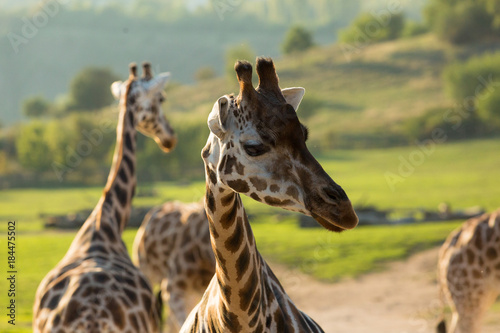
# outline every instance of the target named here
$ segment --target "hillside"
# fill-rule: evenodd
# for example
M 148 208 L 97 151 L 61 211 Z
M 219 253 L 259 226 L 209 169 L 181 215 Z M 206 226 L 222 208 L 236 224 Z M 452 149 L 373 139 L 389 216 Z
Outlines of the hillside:
M 385 10 L 387 0 L 352 0 L 348 2 L 341 0 L 321 1 L 305 0 L 269 0 L 229 1 L 226 7 L 217 8 L 216 4 L 227 3 L 204 0 L 172 0 L 165 2 L 153 0 L 90 0 L 82 2 L 24 0 L 15 2 L 0 0 L 0 63 L 0 98 L 3 102 L 0 111 L 0 122 L 8 125 L 22 119 L 20 109 L 22 101 L 31 95 L 42 95 L 49 99 L 58 98 L 66 92 L 71 79 L 86 66 L 108 67 L 119 74 L 130 61 L 152 61 L 156 69 L 173 72 L 176 82 L 191 83 L 198 68 L 210 66 L 221 76 L 225 63 L 225 54 L 228 48 L 246 43 L 258 54 L 278 56 L 285 33 L 294 24 L 301 24 L 314 33 L 314 40 L 319 45 L 326 45 L 336 41 L 338 29 L 347 26 L 359 12 Z M 403 4 L 403 9 L 408 18 L 417 19 L 426 1 Z
M 437 40 L 432 34 L 422 36 L 366 46 L 355 53 L 346 54 L 339 44 L 322 47 L 317 47 L 301 54 L 275 58 L 281 87 L 302 86 L 307 90 L 298 112 L 301 119 L 310 129 L 310 146 L 323 148 L 344 147 L 348 148 L 396 145 L 411 143 L 405 132 L 405 121 L 422 115 L 434 108 L 452 108 L 453 104 L 443 91 L 442 72 L 444 66 L 452 62 L 485 52 L 500 49 L 500 42 L 478 44 L 465 47 L 455 47 Z M 192 86 L 184 86 L 171 89 L 168 94 L 169 98 L 165 108 L 173 115 L 174 121 L 189 118 L 197 118 L 204 121 L 216 98 L 226 93 L 238 92 L 237 81 L 219 78 Z
M 429 141 L 432 131 L 439 129 L 443 134 L 439 142 L 493 136 L 493 131 L 467 131 L 470 125 L 456 126 L 453 119 L 459 117 L 462 123 L 467 124 L 465 115 L 459 116 L 463 106 L 457 106 L 444 92 L 442 71 L 450 63 L 500 48 L 500 42 L 490 42 L 458 47 L 441 42 L 431 34 L 364 46 L 355 52 L 346 54 L 345 45 L 317 46 L 305 52 L 286 56 L 274 56 L 282 87 L 303 86 L 307 91 L 298 111 L 300 119 L 310 130 L 308 145 L 313 153 L 324 153 L 340 149 L 366 149 L 413 145 Z M 207 116 L 218 97 L 228 93 L 238 93 L 238 86 L 233 73 L 230 77 L 218 77 L 189 85 L 172 82 L 167 86 L 167 101 L 163 108 L 178 135 L 179 147 L 166 159 L 153 143 L 139 135 L 139 164 L 149 167 L 148 172 L 139 176 L 141 182 L 178 179 L 190 180 L 203 178 L 199 152 L 205 143 L 208 130 L 206 123 Z M 116 103 L 98 113 L 76 112 L 60 118 L 8 128 L 0 135 L 0 161 L 9 161 L 0 164 L 0 186 L 23 186 L 34 185 L 31 181 L 38 179 L 38 185 L 55 186 L 61 181 L 48 165 L 52 160 L 67 163 L 68 154 L 80 140 L 84 140 L 82 128 L 96 126 L 101 116 L 116 121 Z M 114 142 L 111 137 L 99 148 L 101 156 L 97 153 L 89 156 L 65 178 L 70 184 L 99 184 L 101 177 L 106 177 Z M 34 140 L 49 152 L 36 161 L 24 158 L 16 146 L 31 149 L 19 138 L 31 138 L 30 133 L 36 136 Z M 127 66 L 124 62 L 118 75 L 125 79 Z M 41 126 L 42 138 L 32 130 L 37 126 Z M 69 128 L 79 129 L 65 136 L 61 134 Z M 43 173 L 43 177 L 35 177 L 33 168 Z M 157 72 L 165 69 L 158 65 L 153 68 Z M 177 68 L 169 68 L 175 78 Z M 18 133 L 29 133 L 21 137 Z

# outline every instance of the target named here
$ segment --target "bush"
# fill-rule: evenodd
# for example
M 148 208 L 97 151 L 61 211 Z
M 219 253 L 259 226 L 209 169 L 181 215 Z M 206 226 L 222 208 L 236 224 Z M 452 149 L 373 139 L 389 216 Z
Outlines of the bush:
M 390 15 L 388 21 L 386 22 L 374 15 L 369 13 L 363 13 L 355 19 L 349 27 L 339 31 L 339 37 L 340 41 L 346 43 L 362 43 L 377 42 L 395 39 L 401 36 L 404 26 L 404 18 L 403 14 L 398 14 Z
M 300 26 L 293 26 L 287 33 L 285 37 L 284 41 L 282 45 L 282 50 L 284 54 L 289 54 L 291 53 L 304 51 L 310 48 L 314 45 L 312 33 Z
M 152 140 L 141 135 L 138 136 L 137 155 L 137 164 L 138 170 L 147 170 L 148 172 L 143 172 L 138 174 L 138 181 L 155 181 L 171 179 L 181 180 L 202 179 L 204 175 L 203 162 L 200 156 L 201 150 L 205 144 L 209 133 L 208 128 L 205 122 L 184 122 L 173 124 L 178 138 L 178 145 L 172 152 L 167 155 L 159 149 L 156 143 Z
M 480 1 L 472 0 L 460 0 L 451 2 L 447 0 L 432 0 L 424 12 L 430 28 L 442 39 L 457 44 L 474 42 L 488 38 L 499 33 L 495 33 L 495 24 L 496 24 L 494 7 L 492 3 L 498 0 L 484 0 Z
M 407 21 L 401 33 L 401 37 L 405 37 L 406 38 L 415 36 L 423 34 L 428 32 L 428 27 L 424 24 L 413 21 Z
M 484 121 L 490 129 L 498 131 L 500 130 L 500 92 L 497 87 L 497 89 L 491 92 L 492 93 L 485 94 L 484 98 L 478 99 L 477 104 L 477 113 L 480 119 Z
M 53 160 L 49 147 L 44 139 L 45 132 L 46 132 L 44 123 L 39 122 L 32 122 L 21 127 L 19 134 L 16 140 L 16 145 L 18 160 L 21 165 L 28 170 L 33 171 L 37 173 L 49 170 L 51 164 Z
M 118 80 L 118 77 L 108 69 L 90 67 L 83 70 L 75 76 L 70 85 L 70 99 L 68 109 L 73 110 L 82 110 L 86 111 L 99 109 L 109 105 L 113 102 L 114 98 L 110 91 L 110 86 L 114 81 Z
M 35 118 L 47 115 L 51 107 L 50 102 L 41 96 L 35 96 L 28 98 L 23 102 L 22 107 L 22 113 L 26 116 L 30 118 Z
M 468 139 L 482 136 L 484 133 L 484 125 L 477 116 L 476 112 L 461 112 L 465 110 L 451 107 L 437 107 L 429 109 L 424 115 L 407 120 L 404 124 L 404 129 L 410 143 L 412 143 L 416 140 L 425 140 L 430 139 L 437 135 L 440 137 L 444 137 L 448 140 Z M 437 130 L 440 132 L 435 132 Z
M 455 63 L 446 67 L 443 73 L 445 88 L 448 93 L 454 100 L 460 104 L 464 104 L 472 109 L 474 106 L 476 98 L 482 94 L 485 89 L 492 89 L 498 85 L 500 80 L 500 52 L 493 54 L 488 54 L 481 56 L 472 57 L 466 63 Z

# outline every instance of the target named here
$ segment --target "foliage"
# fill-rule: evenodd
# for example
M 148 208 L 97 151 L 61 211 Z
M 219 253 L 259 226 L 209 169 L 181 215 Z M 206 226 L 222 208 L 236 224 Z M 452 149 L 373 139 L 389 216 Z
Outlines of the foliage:
M 23 102 L 22 109 L 22 113 L 27 117 L 31 118 L 35 118 L 48 115 L 51 106 L 49 101 L 42 96 L 38 95 L 39 96 L 33 96 L 27 99 Z
M 499 5 L 498 0 L 458 0 L 454 1 L 440 0 L 431 0 L 425 10 L 424 14 L 431 29 L 441 38 L 456 44 L 469 43 L 487 39 L 494 35 L 500 36 L 497 24 L 500 19 L 500 14 L 496 10 Z
M 115 124 L 110 130 L 110 126 L 103 126 L 103 119 L 98 117 L 85 114 L 72 114 L 68 117 L 42 122 L 33 121 L 22 126 L 19 134 L 16 139 L 17 156 L 15 156 L 25 170 L 40 174 L 45 172 L 44 177 L 40 177 L 36 181 L 52 180 L 56 178 L 60 181 L 66 180 L 68 176 L 75 181 L 85 181 L 89 179 L 100 181 L 99 175 L 106 176 L 109 169 L 109 153 L 114 142 L 115 130 Z
M 198 69 L 195 74 L 195 79 L 200 82 L 212 79 L 216 77 L 216 73 L 213 67 L 207 66 L 205 66 Z
M 390 15 L 386 19 L 382 19 L 372 13 L 362 13 L 352 22 L 350 26 L 339 31 L 339 40 L 344 43 L 363 43 L 377 42 L 395 39 L 400 37 L 403 31 L 405 23 L 404 17 L 402 13 Z
M 497 133 L 500 129 L 500 92 L 497 86 L 497 89 L 486 95 L 485 98 L 478 100 L 477 105 L 477 113 L 479 117 L 489 128 L 495 130 Z
M 289 29 L 286 35 L 284 41 L 282 45 L 282 50 L 284 54 L 289 54 L 291 53 L 304 51 L 308 49 L 314 45 L 313 37 L 312 33 L 303 27 L 298 25 L 297 25 Z
M 202 148 L 205 144 L 208 136 L 208 130 L 206 123 L 190 122 L 185 122 L 181 124 L 173 124 L 178 138 L 178 146 L 171 152 L 167 155 L 161 151 L 153 140 L 141 136 L 138 141 L 137 156 L 137 161 L 138 169 L 148 170 L 148 172 L 138 174 L 138 181 L 156 181 L 168 179 L 188 180 L 191 179 L 203 179 L 203 163 L 200 154 Z
M 446 67 L 443 73 L 445 88 L 450 96 L 459 104 L 463 104 L 473 110 L 476 99 L 481 98 L 484 94 L 492 89 L 498 89 L 498 85 L 500 80 L 500 52 L 492 54 L 487 54 L 480 56 L 476 56 L 472 57 L 467 61 L 463 63 L 460 62 L 454 63 Z
M 119 79 L 110 69 L 93 67 L 88 67 L 77 74 L 70 83 L 70 104 L 69 108 L 73 110 L 86 110 L 84 111 L 95 110 L 110 105 L 114 99 L 110 91 L 110 84 Z
M 234 69 L 235 62 L 238 60 L 246 60 L 250 62 L 253 62 L 255 58 L 255 53 L 248 43 L 242 43 L 231 47 L 226 50 L 225 59 L 225 72 L 229 80 L 235 80 L 236 75 Z
M 43 140 L 46 133 L 46 128 L 43 123 L 35 121 L 23 126 L 22 126 L 17 138 L 16 143 L 17 154 L 20 164 L 28 170 L 31 170 L 37 172 L 42 172 L 49 169 L 52 161 L 52 156 L 49 145 Z
M 419 22 L 411 21 L 406 21 L 406 22 L 402 32 L 401 33 L 401 37 L 407 38 L 417 36 L 429 32 L 428 27 L 424 24 Z
M 449 140 L 459 140 L 475 138 L 483 136 L 487 134 L 485 130 L 486 126 L 478 117 L 475 112 L 464 109 L 462 105 L 454 107 L 435 107 L 430 109 L 422 115 L 416 118 L 408 119 L 405 123 L 405 130 L 410 142 L 417 140 L 425 140 L 433 137 L 437 133 Z

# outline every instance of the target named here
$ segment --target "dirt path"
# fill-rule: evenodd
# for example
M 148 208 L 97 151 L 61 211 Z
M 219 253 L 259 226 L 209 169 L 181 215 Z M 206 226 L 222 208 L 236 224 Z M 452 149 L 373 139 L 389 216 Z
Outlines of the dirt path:
M 317 321 L 327 333 L 412 333 L 435 332 L 435 324 L 440 313 L 438 291 L 436 280 L 436 264 L 438 248 L 415 254 L 404 262 L 391 263 L 386 271 L 372 274 L 353 280 L 344 281 L 333 284 L 324 284 L 304 275 L 273 264 L 270 265 L 282 282 L 289 295 L 299 307 Z M 485 321 L 483 333 L 500 333 L 500 316 L 491 309 Z

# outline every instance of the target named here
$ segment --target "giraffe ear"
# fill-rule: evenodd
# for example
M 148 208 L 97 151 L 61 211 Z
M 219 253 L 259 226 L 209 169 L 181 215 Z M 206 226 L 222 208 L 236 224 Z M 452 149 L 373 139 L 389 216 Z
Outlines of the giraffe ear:
M 119 100 L 121 96 L 122 91 L 123 83 L 122 81 L 116 81 L 111 84 L 111 91 L 116 100 Z
M 215 103 L 207 121 L 210 131 L 216 135 L 217 137 L 222 138 L 226 131 L 226 124 L 228 116 L 229 104 L 229 99 L 225 96 L 223 96 Z
M 146 89 L 151 92 L 153 92 L 162 91 L 169 80 L 170 78 L 170 72 L 164 72 L 166 73 L 161 73 L 157 75 L 150 81 L 146 84 Z
M 290 88 L 285 88 L 281 90 L 282 93 L 287 103 L 289 104 L 297 111 L 298 108 L 303 97 L 305 93 L 305 89 L 301 87 L 294 87 Z

